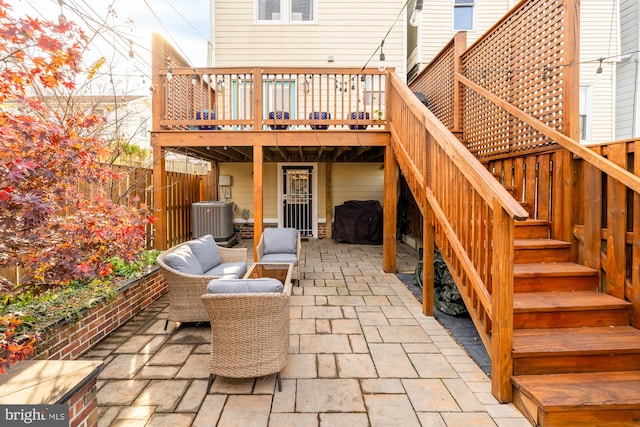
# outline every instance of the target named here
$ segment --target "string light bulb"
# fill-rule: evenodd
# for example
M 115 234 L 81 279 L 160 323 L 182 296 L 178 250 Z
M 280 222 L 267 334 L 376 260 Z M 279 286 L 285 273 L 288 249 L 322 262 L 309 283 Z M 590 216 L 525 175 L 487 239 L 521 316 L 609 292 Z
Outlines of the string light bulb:
M 386 60 L 385 55 L 383 52 L 384 39 L 383 39 L 380 45 L 380 54 L 379 58 L 378 69 L 380 72 L 384 72 L 386 69 Z
M 600 80 L 602 78 L 603 70 L 602 64 L 604 60 L 604 58 L 600 58 L 598 59 L 599 63 L 598 67 L 596 71 L 596 80 Z
M 173 76 L 172 72 L 172 68 L 169 68 L 167 72 L 166 77 L 167 81 L 171 82 L 170 81 L 172 80 Z
M 416 0 L 415 6 L 410 18 L 409 24 L 414 27 L 416 27 L 420 24 L 423 6 L 423 0 Z

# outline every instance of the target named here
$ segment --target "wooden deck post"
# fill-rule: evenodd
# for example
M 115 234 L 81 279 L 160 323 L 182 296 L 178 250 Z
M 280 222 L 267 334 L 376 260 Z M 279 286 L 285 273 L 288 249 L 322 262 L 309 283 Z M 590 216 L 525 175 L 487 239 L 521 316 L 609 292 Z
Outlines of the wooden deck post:
M 263 147 L 258 145 L 253 147 L 253 169 L 254 219 L 254 260 L 257 260 L 257 253 L 256 248 L 263 230 Z
M 388 273 L 396 273 L 396 255 L 397 251 L 396 244 L 397 199 L 397 168 L 394 151 L 392 147 L 388 146 L 385 148 L 384 163 L 384 203 L 383 214 L 384 218 L 383 223 L 383 270 Z
M 459 132 L 463 130 L 462 119 L 462 112 L 463 108 L 462 103 L 462 83 L 454 79 L 453 96 L 453 127 L 452 131 Z M 454 67 L 453 72 L 462 74 L 462 62 L 461 58 L 467 47 L 467 38 L 466 31 L 460 31 L 455 34 L 454 39 Z
M 433 220 L 433 212 L 428 200 L 426 200 L 423 215 L 423 269 L 422 292 L 422 300 L 423 314 L 431 317 L 434 313 L 434 260 L 435 232 Z
M 579 87 L 580 81 L 579 68 L 580 58 L 579 54 L 580 50 L 580 21 L 579 0 L 564 0 L 564 63 L 568 64 L 563 71 L 563 84 L 562 91 L 563 95 L 562 112 L 562 133 L 574 140 L 579 141 L 580 136 L 579 117 Z M 557 205 L 556 209 L 561 206 L 562 224 L 562 231 L 559 237 L 568 242 L 575 242 L 573 234 L 573 228 L 577 221 L 578 215 L 574 208 L 579 204 L 574 198 L 579 195 L 574 194 L 576 174 L 576 162 L 573 158 L 573 154 L 563 149 L 562 160 L 562 204 Z M 577 253 L 577 243 L 572 251 L 575 260 Z
M 263 89 L 262 79 L 263 81 L 262 73 L 262 69 L 256 68 L 258 69 L 253 69 L 253 88 L 252 86 L 253 94 L 253 130 L 262 130 L 263 112 L 262 87 Z M 254 158 L 255 161 L 255 155 Z
M 513 360 L 512 356 L 513 342 L 513 267 L 514 245 L 514 220 L 502 208 L 496 200 L 493 206 L 493 215 L 494 223 L 493 227 L 492 276 L 492 304 L 491 353 L 492 393 L 501 403 L 512 402 L 512 388 L 511 377 L 513 373 Z
M 167 249 L 167 218 L 166 207 L 167 203 L 166 184 L 166 171 L 164 154 L 165 150 L 163 147 L 153 146 L 153 194 L 154 200 L 153 204 L 154 210 L 153 214 L 156 218 L 153 227 L 153 236 L 154 240 L 153 245 L 154 249 L 162 250 Z
M 154 145 L 153 137 L 151 141 L 153 153 L 153 206 L 154 210 L 153 214 L 156 218 L 153 228 L 153 245 L 154 249 L 162 250 L 167 249 L 167 219 L 166 206 L 167 202 L 166 187 L 166 179 L 165 148 Z M 164 43 L 162 37 L 155 32 L 152 36 L 152 53 L 151 57 L 152 79 L 152 102 L 151 106 L 152 110 L 152 130 L 159 130 L 163 111 L 163 106 L 167 96 L 163 80 L 159 73 L 160 68 L 164 66 Z
M 584 209 L 584 225 L 585 225 L 583 237 L 583 259 L 581 261 L 583 265 L 600 271 L 601 265 L 601 247 L 602 241 L 601 237 L 602 195 L 602 179 L 600 171 L 594 166 L 584 162 L 584 168 L 583 173 L 585 182 L 583 199 L 585 204 L 589 209 Z
M 326 196 L 326 211 L 325 216 L 326 220 L 325 227 L 325 236 L 328 240 L 332 238 L 332 224 L 333 210 L 332 187 L 332 163 L 330 158 L 328 157 L 325 164 L 326 165 L 325 178 L 326 186 L 325 190 Z

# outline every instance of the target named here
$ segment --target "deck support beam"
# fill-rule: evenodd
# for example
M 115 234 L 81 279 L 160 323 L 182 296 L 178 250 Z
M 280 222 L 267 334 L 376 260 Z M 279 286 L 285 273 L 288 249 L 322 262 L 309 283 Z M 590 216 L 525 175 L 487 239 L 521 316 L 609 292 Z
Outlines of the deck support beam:
M 384 166 L 384 203 L 383 214 L 384 218 L 383 225 L 383 270 L 388 273 L 396 273 L 396 238 L 397 204 L 397 165 L 394 152 L 391 146 L 385 147 Z
M 434 312 L 434 277 L 435 279 L 434 265 L 435 231 L 433 217 L 433 212 L 428 200 L 425 200 L 425 208 L 423 214 L 423 267 L 422 290 L 422 300 L 423 314 L 427 316 L 433 316 Z

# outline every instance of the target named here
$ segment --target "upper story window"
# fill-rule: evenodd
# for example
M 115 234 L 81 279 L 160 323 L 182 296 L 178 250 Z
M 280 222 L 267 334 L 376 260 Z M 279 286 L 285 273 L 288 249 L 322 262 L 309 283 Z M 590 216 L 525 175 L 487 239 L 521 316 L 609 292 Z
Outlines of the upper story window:
M 315 0 L 256 0 L 256 8 L 257 22 L 264 23 L 311 23 L 315 22 Z
M 453 19 L 453 29 L 458 31 L 473 30 L 474 28 L 474 0 L 454 0 Z

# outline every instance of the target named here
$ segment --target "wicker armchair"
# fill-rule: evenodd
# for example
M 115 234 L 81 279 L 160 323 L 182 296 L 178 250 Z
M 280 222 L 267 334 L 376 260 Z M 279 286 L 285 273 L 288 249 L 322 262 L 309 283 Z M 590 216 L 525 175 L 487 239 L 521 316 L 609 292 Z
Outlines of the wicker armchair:
M 282 292 L 218 293 L 208 293 L 201 296 L 203 304 L 208 314 L 211 326 L 211 345 L 209 365 L 210 374 L 207 391 L 208 394 L 216 375 L 233 378 L 250 378 L 264 376 L 275 373 L 279 391 L 283 391 L 279 372 L 286 366 L 289 344 L 290 318 L 289 300 L 291 293 L 291 282 L 285 284 Z
M 292 228 L 266 228 L 263 232 L 256 248 L 258 262 L 273 262 L 277 263 L 288 262 L 294 264 L 292 275 L 292 279 L 299 283 L 300 276 L 299 269 L 301 250 L 301 237 L 299 232 Z M 297 234 L 295 245 L 295 254 L 289 252 L 285 253 L 275 253 L 267 248 L 273 239 L 277 247 L 288 246 L 282 242 L 288 239 L 281 235 L 288 232 Z
M 183 273 L 169 266 L 165 261 L 166 257 L 188 243 L 183 243 L 167 250 L 158 256 L 157 263 L 164 277 L 168 289 L 169 299 L 168 316 L 165 325 L 165 331 L 170 321 L 181 322 L 205 322 L 209 320 L 201 299 L 201 295 L 207 292 L 207 286 L 210 281 L 220 277 L 213 275 L 196 275 Z M 217 246 L 218 251 L 223 263 L 247 262 L 247 248 L 229 248 Z

